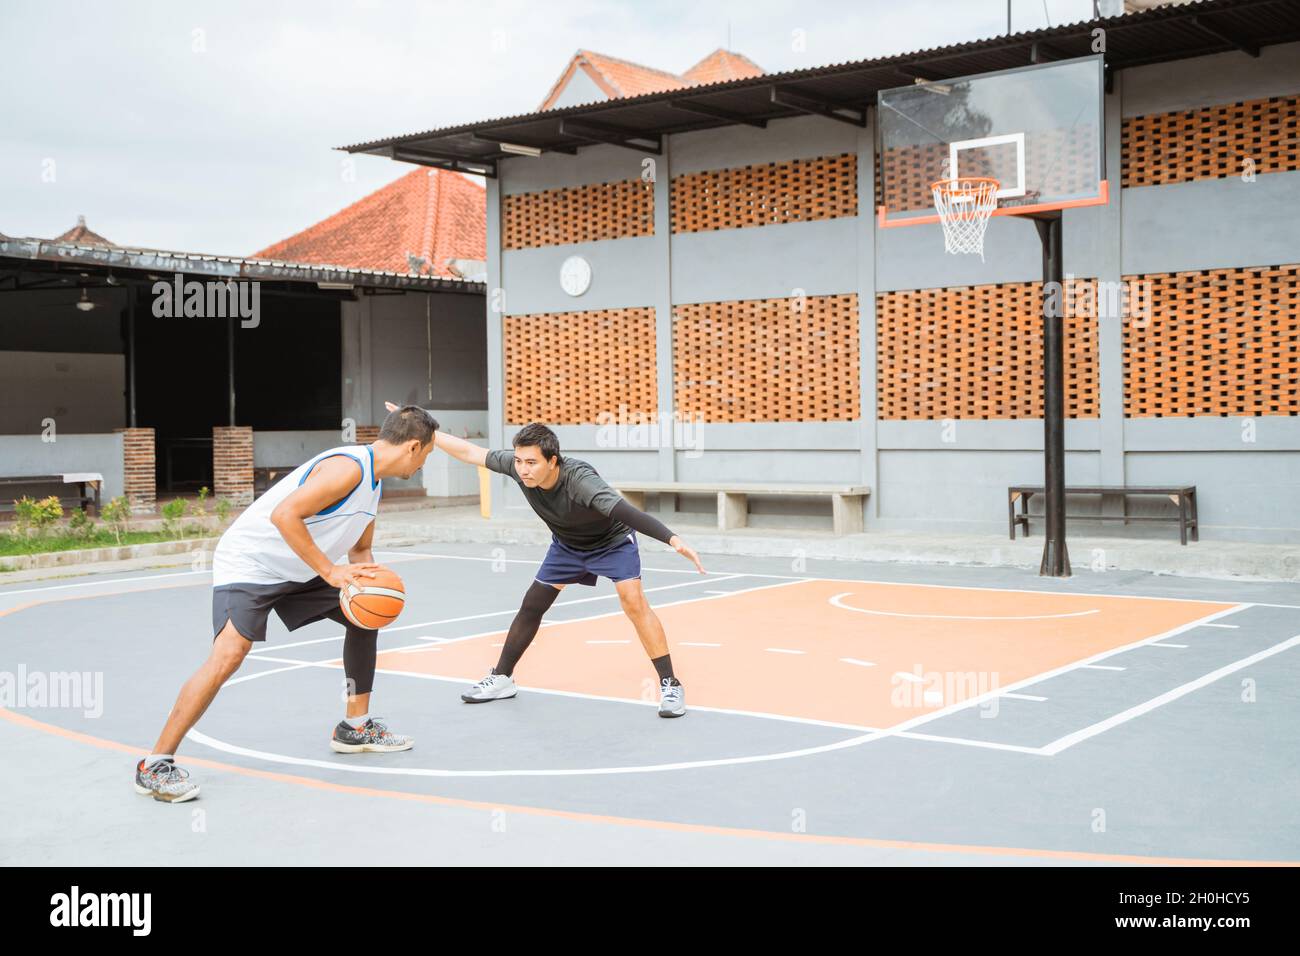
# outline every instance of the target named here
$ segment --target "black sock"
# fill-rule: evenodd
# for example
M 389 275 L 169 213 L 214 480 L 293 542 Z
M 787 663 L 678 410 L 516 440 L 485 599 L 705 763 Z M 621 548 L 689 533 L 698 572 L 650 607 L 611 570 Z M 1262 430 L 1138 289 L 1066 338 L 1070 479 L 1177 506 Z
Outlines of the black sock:
M 518 661 L 530 645 L 538 630 L 544 614 L 558 597 L 559 589 L 535 580 L 526 593 L 520 608 L 512 622 L 494 673 L 511 676 Z
M 655 668 L 661 682 L 666 679 L 673 684 L 679 683 L 673 674 L 670 656 L 670 654 L 666 654 L 651 661 Z

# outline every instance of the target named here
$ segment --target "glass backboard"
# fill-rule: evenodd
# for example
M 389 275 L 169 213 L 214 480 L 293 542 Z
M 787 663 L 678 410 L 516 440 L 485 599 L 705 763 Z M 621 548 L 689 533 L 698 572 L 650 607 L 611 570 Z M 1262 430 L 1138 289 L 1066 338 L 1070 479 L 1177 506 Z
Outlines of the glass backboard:
M 937 221 L 931 185 L 938 180 L 968 177 L 991 177 L 999 180 L 997 215 L 1023 215 L 1076 206 L 1103 204 L 1108 200 L 1104 171 L 1103 58 L 1099 55 L 967 77 L 919 83 L 878 92 L 879 223 L 886 227 Z

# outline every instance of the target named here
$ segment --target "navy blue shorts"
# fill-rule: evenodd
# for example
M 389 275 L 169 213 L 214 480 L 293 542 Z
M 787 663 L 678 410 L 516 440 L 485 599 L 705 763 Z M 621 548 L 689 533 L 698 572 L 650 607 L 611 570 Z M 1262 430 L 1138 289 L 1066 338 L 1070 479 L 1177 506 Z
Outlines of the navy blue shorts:
M 600 576 L 606 577 L 615 582 L 641 577 L 639 548 L 633 533 L 629 533 L 623 540 L 608 548 L 596 551 L 584 551 L 571 548 L 554 537 L 535 579 L 546 584 L 581 584 L 594 586 Z

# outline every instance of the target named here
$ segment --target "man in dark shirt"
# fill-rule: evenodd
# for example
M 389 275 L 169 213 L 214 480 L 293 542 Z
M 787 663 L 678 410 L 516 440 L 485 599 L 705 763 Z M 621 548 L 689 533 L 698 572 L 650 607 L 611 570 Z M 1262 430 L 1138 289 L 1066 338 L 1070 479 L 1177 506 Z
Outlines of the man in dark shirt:
M 640 560 L 635 531 L 663 541 L 705 573 L 697 553 L 654 517 L 632 506 L 586 462 L 559 454 L 558 438 L 547 426 L 529 423 L 513 439 L 514 450 L 487 450 L 439 430 L 435 436 L 436 447 L 464 462 L 485 467 L 514 479 L 536 513 L 552 529 L 553 542 L 511 625 L 496 668 L 461 696 L 466 702 L 477 703 L 514 697 L 518 690 L 512 678 L 514 667 L 537 633 L 543 616 L 567 584 L 594 585 L 601 575 L 613 581 L 625 613 L 631 621 L 660 679 L 660 717 L 677 717 L 685 713 L 683 685 L 674 676 L 663 626 L 647 601 L 642 588 Z

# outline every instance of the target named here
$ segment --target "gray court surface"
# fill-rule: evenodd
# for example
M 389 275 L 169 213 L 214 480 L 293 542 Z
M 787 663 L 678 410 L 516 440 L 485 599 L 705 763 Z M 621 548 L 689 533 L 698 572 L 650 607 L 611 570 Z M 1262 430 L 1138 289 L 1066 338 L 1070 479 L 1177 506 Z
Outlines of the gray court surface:
M 327 621 L 288 634 L 274 617 L 268 636 L 205 716 L 179 756 L 203 788 L 199 800 L 171 807 L 133 793 L 132 766 L 152 743 L 181 685 L 208 653 L 209 573 L 175 568 L 0 586 L 0 679 L 53 682 L 57 673 L 89 675 L 73 699 L 0 701 L 0 864 L 158 865 L 307 864 L 1141 865 L 1191 861 L 1300 862 L 1300 832 L 1294 808 L 1300 775 L 1300 591 L 1295 586 L 1160 577 L 1131 572 L 1081 573 L 1063 582 L 1013 570 L 809 561 L 796 572 L 787 558 L 713 557 L 703 578 L 673 553 L 645 553 L 644 583 L 652 603 L 689 602 L 802 577 L 1226 602 L 1239 605 L 1212 623 L 1113 653 L 1098 667 L 1070 668 L 1016 689 L 990 721 L 973 706 L 944 709 L 908 735 L 697 707 L 680 720 L 660 720 L 647 702 L 523 689 L 517 699 L 472 707 L 458 700 L 466 680 L 392 672 L 378 674 L 372 710 L 418 740 L 413 751 L 388 755 L 335 755 L 326 744 L 342 712 L 338 669 L 321 665 L 341 654 L 341 628 Z M 431 545 L 379 553 L 406 581 L 409 603 L 394 629 L 381 633 L 381 651 L 505 630 L 543 550 L 515 545 Z M 612 585 L 566 590 L 546 620 L 557 622 L 620 612 Z M 1046 745 L 1086 728 L 1087 736 L 1056 751 Z M 816 692 L 832 697 L 852 690 L 833 680 Z M 776 701 L 790 690 L 777 681 L 762 691 Z M 669 642 L 711 640 L 669 630 Z

